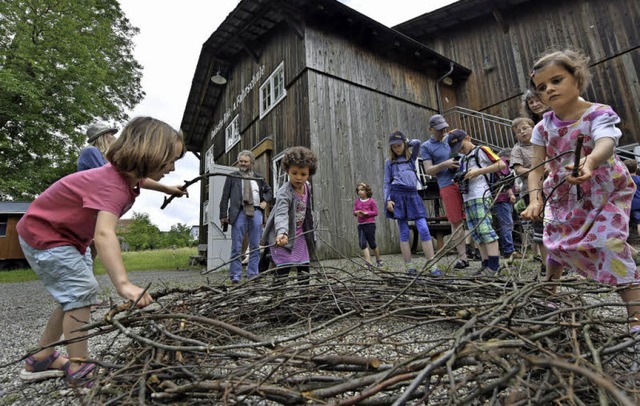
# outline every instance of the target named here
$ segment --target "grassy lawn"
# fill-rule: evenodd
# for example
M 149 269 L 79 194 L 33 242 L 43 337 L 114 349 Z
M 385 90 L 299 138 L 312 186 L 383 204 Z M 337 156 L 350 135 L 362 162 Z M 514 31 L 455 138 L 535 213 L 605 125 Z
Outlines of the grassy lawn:
M 153 250 L 134 252 L 124 252 L 122 254 L 125 267 L 129 272 L 151 270 L 166 270 L 189 269 L 189 257 L 197 254 L 197 247 L 187 248 Z M 35 280 L 39 279 L 31 269 L 20 269 L 18 270 L 4 271 L 0 272 L 0 283 L 5 283 L 22 282 Z M 106 272 L 98 256 L 96 263 L 96 275 L 106 274 Z

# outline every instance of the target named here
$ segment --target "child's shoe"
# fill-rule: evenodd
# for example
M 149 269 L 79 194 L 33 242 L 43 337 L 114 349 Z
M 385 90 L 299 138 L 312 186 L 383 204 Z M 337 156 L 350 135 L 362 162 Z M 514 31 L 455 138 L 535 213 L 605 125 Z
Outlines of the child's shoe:
M 94 383 L 94 369 L 96 368 L 96 364 L 92 363 L 84 363 L 79 369 L 72 373 L 70 369 L 71 361 L 66 363 L 64 369 L 64 379 L 68 386 L 78 388 L 91 388 Z
M 383 261 L 379 260 L 377 260 L 376 263 L 376 267 L 381 268 L 383 267 Z
M 431 276 L 438 277 L 443 276 L 443 272 L 439 269 L 437 267 L 433 267 L 431 271 Z
M 417 275 L 417 271 L 416 268 L 408 268 L 406 271 L 409 276 L 414 277 Z
M 36 360 L 32 355 L 26 358 L 25 363 L 31 368 L 31 372 L 24 369 L 20 372 L 20 379 L 27 381 L 34 382 L 52 378 L 55 378 L 64 376 L 64 369 L 56 369 L 52 368 L 53 363 L 61 356 L 58 351 L 54 351 L 50 356 L 42 360 Z
M 470 266 L 469 261 L 459 259 L 454 266 L 454 269 L 462 269 L 466 268 Z

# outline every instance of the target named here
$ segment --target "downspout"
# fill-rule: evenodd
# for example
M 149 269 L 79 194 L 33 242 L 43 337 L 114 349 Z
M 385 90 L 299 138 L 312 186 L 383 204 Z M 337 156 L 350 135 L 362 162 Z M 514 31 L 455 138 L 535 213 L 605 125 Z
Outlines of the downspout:
M 442 80 L 451 75 L 454 69 L 454 64 L 451 60 L 450 64 L 450 68 L 448 72 L 438 79 L 437 80 L 435 86 L 437 101 L 438 113 L 442 115 L 442 105 L 440 93 L 440 87 L 439 87 Z

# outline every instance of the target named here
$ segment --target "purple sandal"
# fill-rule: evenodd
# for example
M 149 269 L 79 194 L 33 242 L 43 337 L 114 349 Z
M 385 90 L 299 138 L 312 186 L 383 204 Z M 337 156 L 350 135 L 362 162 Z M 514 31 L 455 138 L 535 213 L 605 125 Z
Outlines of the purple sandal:
M 25 359 L 26 364 L 31 367 L 31 372 L 24 369 L 20 372 L 20 378 L 26 381 L 34 382 L 47 379 L 61 377 L 64 375 L 64 371 L 60 369 L 50 369 L 51 366 L 56 359 L 60 357 L 60 353 L 58 351 L 54 351 L 50 356 L 42 360 L 36 360 L 32 355 Z
M 92 376 L 92 372 L 97 365 L 93 363 L 84 363 L 76 372 L 71 372 L 70 369 L 71 362 L 67 362 L 64 367 L 64 374 L 65 380 L 68 386 L 73 387 L 86 388 L 88 389 L 92 387 L 94 382 L 94 377 Z

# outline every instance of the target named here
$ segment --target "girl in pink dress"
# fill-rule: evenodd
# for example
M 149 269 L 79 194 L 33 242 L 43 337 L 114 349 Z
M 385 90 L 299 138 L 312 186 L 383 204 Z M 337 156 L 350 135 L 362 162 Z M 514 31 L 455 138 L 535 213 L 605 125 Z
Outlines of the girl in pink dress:
M 631 247 L 627 243 L 630 210 L 635 187 L 625 166 L 613 151 L 622 133 L 616 126 L 621 120 L 609 106 L 585 101 L 579 97 L 589 84 L 588 57 L 570 49 L 546 54 L 534 64 L 530 82 L 544 104 L 552 108 L 535 127 L 531 140 L 534 152 L 529 180 L 530 204 L 521 216 L 532 221 L 541 217 L 544 208 L 545 225 L 543 241 L 548 250 L 547 267 L 547 280 L 558 279 L 563 268 L 572 269 L 598 282 L 627 287 L 619 292 L 624 303 L 640 302 L 639 272 L 633 260 Z M 640 330 L 640 305 L 627 305 L 632 333 Z M 583 137 L 578 174 L 573 174 L 574 151 L 578 148 L 578 136 Z M 543 181 L 544 165 L 546 160 L 550 175 Z M 546 204 L 543 199 L 541 189 L 547 197 Z

